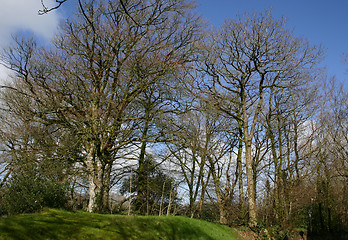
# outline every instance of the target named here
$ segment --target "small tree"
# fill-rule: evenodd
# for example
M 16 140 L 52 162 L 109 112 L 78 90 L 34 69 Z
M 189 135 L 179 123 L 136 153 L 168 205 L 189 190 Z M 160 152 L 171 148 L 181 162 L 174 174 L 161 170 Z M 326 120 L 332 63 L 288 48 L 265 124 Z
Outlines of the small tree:
M 120 192 L 123 194 L 130 191 L 130 181 L 132 181 L 131 188 L 131 193 L 137 193 L 138 185 L 140 184 L 144 185 L 140 196 L 136 195 L 133 200 L 134 203 L 133 206 L 135 212 L 144 215 L 164 214 L 164 209 L 169 207 L 176 198 L 177 195 L 176 188 L 177 187 L 174 179 L 167 175 L 163 169 L 150 157 L 146 157 L 144 163 L 143 161 L 143 166 L 141 182 L 139 182 L 139 176 L 138 172 L 135 172 L 132 177 L 125 179 L 122 184 Z M 142 200 L 141 202 L 137 200 L 138 196 Z

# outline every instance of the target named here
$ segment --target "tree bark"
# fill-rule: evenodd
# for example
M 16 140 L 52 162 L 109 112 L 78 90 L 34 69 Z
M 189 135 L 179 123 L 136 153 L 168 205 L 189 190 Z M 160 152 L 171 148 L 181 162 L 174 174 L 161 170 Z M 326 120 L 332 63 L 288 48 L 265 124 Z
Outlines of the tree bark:
M 227 223 L 226 213 L 225 206 L 225 199 L 223 198 L 223 194 L 220 188 L 220 179 L 217 175 L 215 170 L 215 166 L 213 161 L 210 161 L 211 166 L 210 166 L 212 170 L 211 169 L 214 184 L 215 188 L 215 191 L 217 199 L 217 204 L 219 211 L 220 216 L 219 217 L 219 223 L 222 224 L 226 225 Z
M 249 120 L 247 110 L 246 96 L 244 91 L 242 89 L 241 94 L 242 111 L 243 119 L 243 131 L 245 146 L 245 151 L 246 171 L 248 191 L 248 203 L 249 219 L 248 223 L 249 227 L 253 227 L 257 226 L 256 198 L 256 190 L 254 178 L 253 167 L 252 154 L 251 156 L 252 139 L 258 115 L 262 102 L 262 93 L 259 101 L 258 106 L 255 112 L 250 132 L 249 131 Z
M 221 204 L 219 206 L 219 212 L 220 216 L 219 221 L 220 224 L 227 225 L 228 223 L 226 215 L 226 211 L 224 206 L 225 205 Z
M 97 156 L 96 151 L 96 145 L 92 142 L 88 151 L 86 162 L 88 175 L 89 187 L 89 202 L 87 210 L 89 212 L 104 212 L 108 210 L 110 184 L 111 165 L 110 167 L 109 164 L 105 164 L 102 160 L 100 156 Z
M 242 136 L 243 138 L 242 127 L 240 121 L 238 121 L 239 125 L 239 137 L 240 137 L 238 146 L 237 161 L 238 174 L 236 177 L 238 178 L 239 194 L 240 215 L 241 218 L 244 218 L 245 214 L 245 202 L 244 198 L 243 179 L 243 174 L 242 157 L 243 147 L 243 143 Z
M 245 149 L 246 157 L 245 155 L 246 163 L 247 184 L 248 186 L 248 201 L 249 217 L 249 221 L 248 226 L 253 227 L 257 226 L 257 220 L 256 205 L 255 198 L 256 200 L 255 184 L 253 174 L 253 170 L 251 152 L 251 140 L 247 133 L 246 135 L 245 133 L 246 140 Z

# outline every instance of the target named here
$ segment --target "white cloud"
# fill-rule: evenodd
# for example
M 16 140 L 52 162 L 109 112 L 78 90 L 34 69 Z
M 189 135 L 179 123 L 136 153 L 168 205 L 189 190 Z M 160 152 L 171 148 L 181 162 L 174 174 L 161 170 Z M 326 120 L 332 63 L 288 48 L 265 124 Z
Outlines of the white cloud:
M 11 82 L 11 74 L 12 74 L 10 70 L 9 70 L 5 67 L 2 65 L 0 65 L 0 84 L 4 83 L 8 83 Z
M 39 0 L 0 0 L 0 45 L 4 46 L 9 43 L 11 39 L 11 35 L 17 31 L 22 30 L 28 30 L 34 32 L 42 37 L 47 38 L 51 38 L 56 30 L 59 19 L 57 12 L 54 11 L 44 15 L 38 15 L 38 10 L 42 8 L 41 1 Z M 45 3 L 52 4 L 52 0 L 45 0 Z
M 10 43 L 12 39 L 11 35 L 19 31 L 27 31 L 31 32 L 42 39 L 48 40 L 53 36 L 56 31 L 59 20 L 59 16 L 56 11 L 53 11 L 48 14 L 42 15 L 38 15 L 38 10 L 42 9 L 41 0 L 0 0 L 0 47 L 1 49 L 5 47 Z M 8 72 L 2 67 L 0 67 L 0 78 L 3 79 L 8 77 Z M 55 3 L 53 0 L 45 0 L 44 2 L 49 6 Z

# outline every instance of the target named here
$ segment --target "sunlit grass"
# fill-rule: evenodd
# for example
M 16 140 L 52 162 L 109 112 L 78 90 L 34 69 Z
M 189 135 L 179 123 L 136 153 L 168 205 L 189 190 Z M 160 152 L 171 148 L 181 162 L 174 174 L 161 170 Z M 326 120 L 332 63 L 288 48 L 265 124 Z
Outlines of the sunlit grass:
M 189 239 L 228 240 L 235 239 L 233 231 L 230 228 L 216 224 L 189 218 L 177 216 L 165 216 L 159 217 L 151 216 L 147 217 L 141 216 L 131 216 L 109 215 L 92 214 L 83 212 L 76 212 L 76 213 L 53 209 L 49 209 L 40 213 L 30 214 L 24 214 L 0 219 L 0 239 L 72 239 L 152 239 Z

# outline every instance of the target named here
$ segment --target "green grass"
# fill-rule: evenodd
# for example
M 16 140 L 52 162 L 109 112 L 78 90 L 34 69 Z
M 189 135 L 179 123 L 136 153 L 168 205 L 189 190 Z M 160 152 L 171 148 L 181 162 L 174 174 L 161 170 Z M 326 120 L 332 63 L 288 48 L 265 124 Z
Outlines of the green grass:
M 0 219 L 0 240 L 9 239 L 33 239 L 37 240 L 44 239 L 121 239 L 140 239 L 144 240 L 163 239 L 173 240 L 190 239 L 194 240 L 203 239 L 211 240 L 215 239 L 220 240 L 231 240 L 235 239 L 235 234 L 230 228 L 221 225 L 179 216 L 165 216 L 159 217 L 151 216 L 147 217 L 141 216 L 104 215 L 81 212 L 76 213 L 52 209 L 48 209 L 40 213 L 30 214 L 23 214 Z

